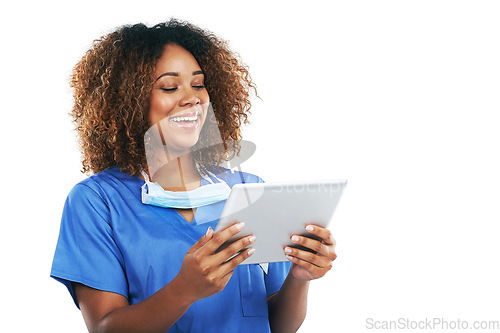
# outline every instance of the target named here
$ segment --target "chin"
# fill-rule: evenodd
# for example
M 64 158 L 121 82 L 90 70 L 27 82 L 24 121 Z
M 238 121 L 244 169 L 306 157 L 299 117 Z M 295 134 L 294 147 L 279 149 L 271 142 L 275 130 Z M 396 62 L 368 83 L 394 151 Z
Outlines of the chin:
M 173 153 L 174 152 L 180 152 L 187 153 L 191 151 L 191 148 L 195 146 L 198 141 L 199 136 L 195 138 L 189 139 L 187 138 L 183 140 L 176 140 L 174 141 L 172 146 L 176 147 L 174 148 L 176 149 L 172 148 Z M 166 148 L 170 150 L 169 146 Z

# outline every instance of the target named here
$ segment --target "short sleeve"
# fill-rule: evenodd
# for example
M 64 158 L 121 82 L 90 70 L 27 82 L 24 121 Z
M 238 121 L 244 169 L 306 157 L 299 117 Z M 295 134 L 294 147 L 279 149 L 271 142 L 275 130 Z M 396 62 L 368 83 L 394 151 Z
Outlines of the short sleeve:
M 65 202 L 58 241 L 56 248 L 51 271 L 51 277 L 62 283 L 67 287 L 77 306 L 78 306 L 74 293 L 72 282 L 77 282 L 99 290 L 112 292 L 127 296 L 128 287 L 124 269 L 124 261 L 120 251 L 113 238 L 113 231 L 109 223 L 109 208 L 103 199 L 96 191 L 85 184 L 79 183 L 72 189 Z

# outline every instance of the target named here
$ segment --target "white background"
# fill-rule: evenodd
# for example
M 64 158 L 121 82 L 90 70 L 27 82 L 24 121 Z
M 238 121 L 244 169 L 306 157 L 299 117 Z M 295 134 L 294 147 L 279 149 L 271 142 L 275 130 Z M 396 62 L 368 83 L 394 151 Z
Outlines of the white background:
M 141 22 L 152 24 L 174 17 L 187 19 L 227 40 L 248 65 L 263 101 L 255 100 L 251 125 L 244 130 L 245 138 L 257 143 L 257 153 L 243 168 L 269 182 L 279 180 L 349 178 L 348 186 L 331 226 L 338 243 L 334 268 L 322 279 L 311 283 L 308 314 L 300 332 L 364 332 L 367 318 L 382 320 L 441 318 L 448 320 L 500 320 L 499 302 L 500 206 L 499 110 L 500 66 L 500 4 L 496 1 L 387 1 L 273 2 L 156 1 L 25 2 L 1 8 L 1 118 L 2 181 L 0 249 L 1 259 L 1 331 L 22 332 L 86 332 L 83 320 L 64 287 L 49 277 L 64 200 L 72 186 L 83 178 L 75 132 L 68 114 L 72 104 L 69 82 L 70 71 L 94 39 L 123 24 Z

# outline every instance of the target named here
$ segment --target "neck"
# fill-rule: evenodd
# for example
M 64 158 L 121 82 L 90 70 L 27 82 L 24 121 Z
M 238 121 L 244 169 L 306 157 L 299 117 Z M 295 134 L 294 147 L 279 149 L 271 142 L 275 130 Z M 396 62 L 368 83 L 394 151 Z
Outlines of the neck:
M 150 175 L 151 181 L 157 182 L 159 184 L 166 190 L 173 191 L 185 191 L 194 189 L 200 186 L 200 176 L 194 165 L 191 154 L 185 154 L 174 159 L 172 159 L 160 168 L 154 175 Z

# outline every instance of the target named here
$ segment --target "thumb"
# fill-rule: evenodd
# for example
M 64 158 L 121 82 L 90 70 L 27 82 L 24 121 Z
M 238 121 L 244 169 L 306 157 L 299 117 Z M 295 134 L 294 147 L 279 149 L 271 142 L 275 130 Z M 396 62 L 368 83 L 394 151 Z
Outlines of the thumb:
M 191 247 L 189 252 L 194 252 L 201 248 L 204 245 L 211 239 L 212 239 L 214 232 L 212 228 L 210 226 L 207 230 L 206 234 L 203 236 Z

